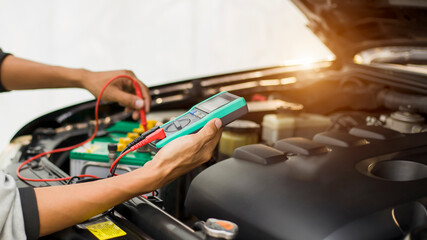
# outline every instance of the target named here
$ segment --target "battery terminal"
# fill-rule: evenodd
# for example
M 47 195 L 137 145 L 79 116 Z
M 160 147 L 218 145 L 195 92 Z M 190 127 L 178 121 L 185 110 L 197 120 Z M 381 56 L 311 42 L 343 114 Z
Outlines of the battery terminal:
M 139 134 L 134 132 L 130 132 L 128 133 L 127 134 L 127 138 L 128 138 L 132 140 L 136 139 L 139 135 Z

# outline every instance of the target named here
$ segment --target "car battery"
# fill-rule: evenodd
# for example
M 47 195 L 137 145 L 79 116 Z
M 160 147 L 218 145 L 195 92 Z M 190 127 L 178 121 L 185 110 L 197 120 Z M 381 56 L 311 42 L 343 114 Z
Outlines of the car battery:
M 108 148 L 109 144 L 114 144 L 121 145 L 128 140 L 132 141 L 131 137 L 139 136 L 139 134 L 134 134 L 142 131 L 139 124 L 134 122 L 121 121 L 106 129 L 106 133 L 102 137 L 97 137 L 90 142 L 80 147 L 75 149 L 70 152 L 70 174 L 74 176 L 82 174 L 88 174 L 100 177 L 107 177 L 111 163 L 119 154 L 120 148 L 117 148 L 112 159 L 111 156 L 111 152 Z M 147 162 L 151 160 L 152 156 L 150 152 L 146 152 L 134 151 L 136 152 L 131 152 L 126 155 L 120 160 L 116 173 L 121 174 L 131 171 L 142 166 Z

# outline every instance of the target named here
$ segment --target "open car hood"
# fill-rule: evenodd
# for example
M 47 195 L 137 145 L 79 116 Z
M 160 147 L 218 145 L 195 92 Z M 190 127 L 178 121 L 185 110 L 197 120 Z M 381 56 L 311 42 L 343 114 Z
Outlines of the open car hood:
M 309 22 L 308 26 L 334 53 L 338 61 L 352 61 L 355 54 L 363 50 L 377 47 L 390 46 L 427 46 L 427 1 L 417 0 L 322 0 L 292 0 L 295 4 L 306 16 Z

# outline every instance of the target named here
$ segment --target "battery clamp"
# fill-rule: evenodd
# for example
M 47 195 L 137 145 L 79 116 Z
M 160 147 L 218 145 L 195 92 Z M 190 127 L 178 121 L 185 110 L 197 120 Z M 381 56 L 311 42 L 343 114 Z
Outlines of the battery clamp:
M 247 105 L 245 99 L 225 91 L 217 94 L 193 106 L 190 110 L 176 118 L 160 126 L 164 131 L 166 137 L 160 140 L 154 141 L 149 144 L 150 147 L 155 153 L 168 143 L 176 138 L 197 132 L 211 120 L 218 117 L 222 122 L 222 126 L 224 126 L 247 113 L 248 111 Z

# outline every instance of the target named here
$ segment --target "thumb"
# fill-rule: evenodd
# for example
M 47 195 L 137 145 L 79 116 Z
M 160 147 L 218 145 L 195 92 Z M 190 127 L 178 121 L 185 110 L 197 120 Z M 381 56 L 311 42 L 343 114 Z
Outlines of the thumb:
M 133 94 L 123 91 L 119 89 L 112 89 L 110 90 L 108 98 L 119 103 L 122 106 L 137 110 L 142 109 L 145 103 L 144 100 L 140 98 Z
M 222 125 L 222 123 L 220 119 L 216 118 L 211 120 L 196 134 L 198 142 L 199 142 L 203 145 L 213 139 L 218 132 Z

